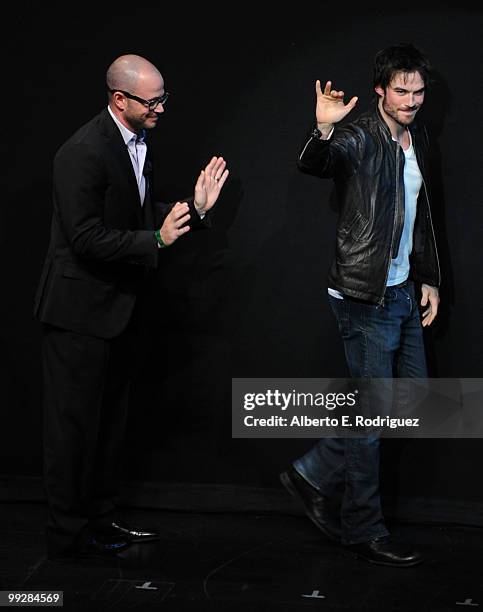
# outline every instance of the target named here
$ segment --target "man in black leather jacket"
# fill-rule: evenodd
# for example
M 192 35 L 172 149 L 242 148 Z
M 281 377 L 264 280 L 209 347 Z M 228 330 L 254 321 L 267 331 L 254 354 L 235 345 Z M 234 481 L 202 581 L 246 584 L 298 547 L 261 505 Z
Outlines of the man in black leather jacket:
M 424 127 L 413 122 L 423 103 L 431 69 L 427 58 L 412 44 L 401 44 L 386 48 L 376 54 L 374 65 L 374 89 L 378 97 L 376 106 L 350 123 L 338 125 L 357 104 L 357 96 L 344 104 L 344 92 L 333 89 L 329 80 L 322 89 L 320 81 L 316 82 L 316 125 L 300 154 L 298 166 L 302 172 L 334 180 L 339 198 L 339 214 L 335 257 L 328 274 L 328 298 L 342 336 L 349 373 L 352 378 L 427 378 L 422 328 L 431 324 L 436 316 L 439 302 L 440 269 L 431 215 L 428 170 L 428 138 Z M 284 486 L 304 504 L 306 513 L 326 536 L 345 545 L 359 557 L 374 563 L 397 566 L 415 565 L 423 560 L 420 554 L 394 541 L 384 524 L 379 493 L 379 438 L 370 436 L 362 438 L 324 438 L 280 476 Z M 415 297 L 415 283 L 420 284 L 422 315 Z

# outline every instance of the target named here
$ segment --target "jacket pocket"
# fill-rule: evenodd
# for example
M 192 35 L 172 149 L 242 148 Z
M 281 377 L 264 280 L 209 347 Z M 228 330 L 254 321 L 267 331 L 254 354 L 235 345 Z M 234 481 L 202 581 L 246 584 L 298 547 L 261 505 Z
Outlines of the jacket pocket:
M 340 228 L 339 233 L 344 240 L 349 236 L 355 241 L 359 241 L 363 235 L 370 221 L 362 215 L 359 210 L 356 210 L 348 225 L 344 227 Z
M 87 281 L 104 285 L 112 285 L 115 284 L 111 281 L 105 280 L 87 271 L 69 264 L 64 264 L 62 267 L 62 277 L 71 279 Z

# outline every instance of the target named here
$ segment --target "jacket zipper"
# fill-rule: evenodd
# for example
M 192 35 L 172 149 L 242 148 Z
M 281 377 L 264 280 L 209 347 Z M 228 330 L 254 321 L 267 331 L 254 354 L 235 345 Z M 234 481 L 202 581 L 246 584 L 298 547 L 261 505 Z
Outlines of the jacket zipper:
M 398 174 L 399 166 L 399 151 L 400 147 L 397 144 L 396 155 L 396 198 L 394 214 L 393 221 L 393 225 L 391 237 L 390 248 L 388 262 L 384 284 L 384 292 L 385 290 L 387 281 L 389 273 L 391 263 L 393 242 L 395 231 L 396 222 L 397 216 L 397 210 L 399 198 L 399 178 Z M 380 306 L 384 307 L 385 302 L 383 293 L 383 295 L 379 302 Z
M 299 156 L 299 160 L 300 162 L 304 154 L 307 147 L 313 138 L 311 137 L 310 137 Z

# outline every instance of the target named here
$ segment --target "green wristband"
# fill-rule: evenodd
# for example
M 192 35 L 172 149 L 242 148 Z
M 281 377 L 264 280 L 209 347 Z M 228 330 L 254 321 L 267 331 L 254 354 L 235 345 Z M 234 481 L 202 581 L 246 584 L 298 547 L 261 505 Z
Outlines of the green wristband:
M 161 238 L 160 229 L 159 229 L 154 232 L 154 234 L 155 236 L 159 246 L 161 248 L 162 248 L 169 246 L 165 244 Z

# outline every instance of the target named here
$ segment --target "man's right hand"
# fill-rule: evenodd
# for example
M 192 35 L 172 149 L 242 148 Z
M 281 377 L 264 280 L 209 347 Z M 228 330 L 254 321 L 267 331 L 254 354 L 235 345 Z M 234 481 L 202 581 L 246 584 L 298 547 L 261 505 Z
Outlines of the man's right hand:
M 182 235 L 189 231 L 190 227 L 189 226 L 181 227 L 188 221 L 190 217 L 188 204 L 185 202 L 181 203 L 177 202 L 166 217 L 160 230 L 160 234 L 163 242 L 167 246 L 172 244 Z
M 355 96 L 346 104 L 344 104 L 344 91 L 331 90 L 332 81 L 327 81 L 322 92 L 320 80 L 317 80 L 315 85 L 317 98 L 316 111 L 316 115 L 317 127 L 322 133 L 323 138 L 327 138 L 331 131 L 334 124 L 340 121 L 353 109 L 359 99 Z

